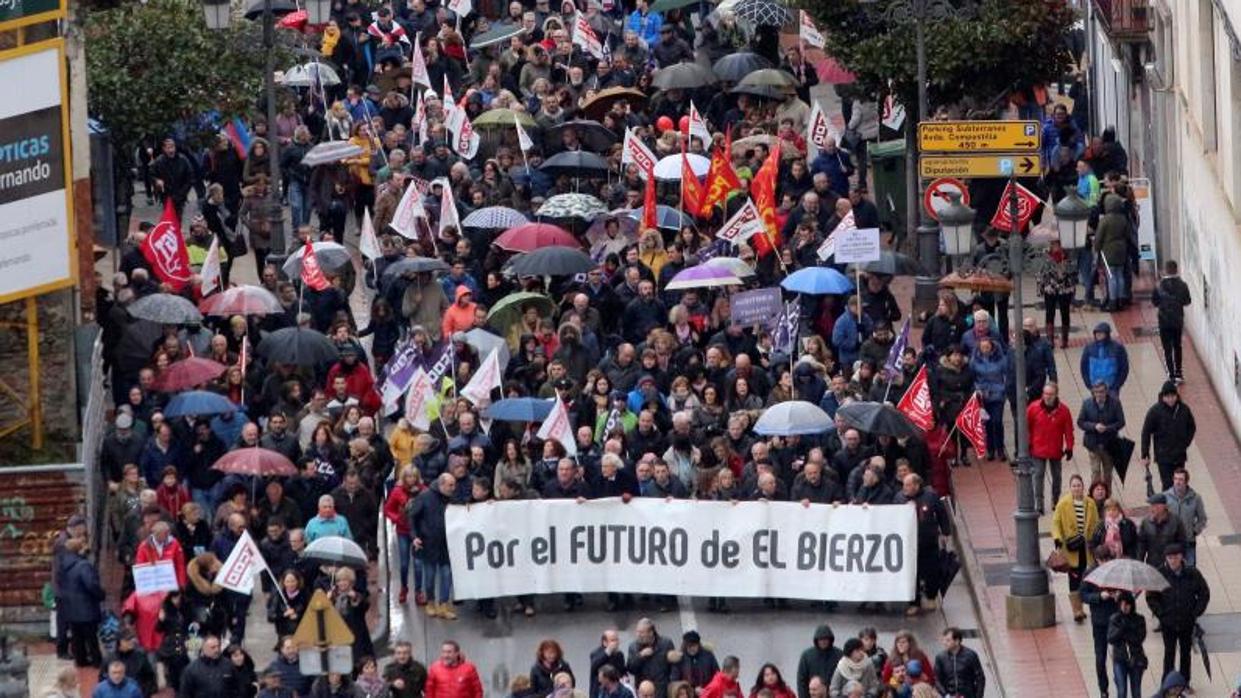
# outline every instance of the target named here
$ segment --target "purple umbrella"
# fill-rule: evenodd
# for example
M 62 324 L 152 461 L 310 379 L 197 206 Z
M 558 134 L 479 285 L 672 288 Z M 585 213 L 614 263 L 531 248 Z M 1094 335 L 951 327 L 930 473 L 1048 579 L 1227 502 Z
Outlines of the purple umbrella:
M 734 285 L 742 285 L 743 281 L 734 275 L 727 269 L 701 264 L 684 270 L 675 275 L 665 288 L 667 290 L 677 290 L 710 287 L 718 287 Z

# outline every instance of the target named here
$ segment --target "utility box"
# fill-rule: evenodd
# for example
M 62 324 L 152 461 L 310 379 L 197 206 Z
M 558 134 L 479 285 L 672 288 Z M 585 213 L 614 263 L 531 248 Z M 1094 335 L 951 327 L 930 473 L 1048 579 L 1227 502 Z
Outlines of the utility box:
M 900 235 L 904 232 L 907 220 L 906 201 L 906 144 L 904 138 L 868 144 L 868 150 L 874 186 L 873 199 L 879 211 L 880 221 Z

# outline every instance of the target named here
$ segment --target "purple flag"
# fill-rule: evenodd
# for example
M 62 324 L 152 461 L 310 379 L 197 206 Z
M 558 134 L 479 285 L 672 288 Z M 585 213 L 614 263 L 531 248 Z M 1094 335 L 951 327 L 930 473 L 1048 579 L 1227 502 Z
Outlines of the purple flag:
M 908 343 L 910 327 L 910 319 L 906 318 L 900 333 L 896 339 L 889 353 L 884 366 L 884 375 L 887 380 L 891 380 L 896 374 L 900 372 L 899 364 L 901 357 Z

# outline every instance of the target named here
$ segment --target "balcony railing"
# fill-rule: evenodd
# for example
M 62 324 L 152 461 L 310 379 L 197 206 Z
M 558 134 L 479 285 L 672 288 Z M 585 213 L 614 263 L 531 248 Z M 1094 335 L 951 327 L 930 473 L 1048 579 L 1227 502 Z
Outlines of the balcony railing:
M 1143 41 L 1147 39 L 1153 24 L 1151 0 L 1094 0 L 1097 17 L 1111 38 L 1123 41 Z

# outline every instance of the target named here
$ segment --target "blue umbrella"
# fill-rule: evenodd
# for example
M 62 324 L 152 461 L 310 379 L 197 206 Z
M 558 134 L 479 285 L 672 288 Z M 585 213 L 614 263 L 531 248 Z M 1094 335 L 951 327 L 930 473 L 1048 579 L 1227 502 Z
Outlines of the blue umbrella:
M 526 397 L 510 398 L 499 400 L 483 411 L 483 417 L 499 421 L 522 422 L 542 422 L 550 413 L 554 404 L 552 400 Z
M 166 418 L 174 418 L 188 416 L 203 416 L 227 413 L 237 411 L 237 406 L 222 395 L 212 392 L 199 390 L 183 392 L 175 395 L 168 404 L 163 412 Z
M 679 230 L 686 225 L 694 226 L 692 218 L 685 216 L 675 208 L 661 204 L 657 206 L 656 215 L 656 223 L 658 228 L 670 230 Z M 637 209 L 630 209 L 626 211 L 627 215 L 639 221 L 642 221 L 643 210 L 639 208 Z
M 784 279 L 781 283 L 782 288 L 791 292 L 812 295 L 845 294 L 852 292 L 855 285 L 843 274 L 829 267 L 806 267 L 795 272 Z
M 818 406 L 806 401 L 792 400 L 779 403 L 767 409 L 755 423 L 754 430 L 757 434 L 781 436 L 820 434 L 829 431 L 834 425 L 832 418 Z

